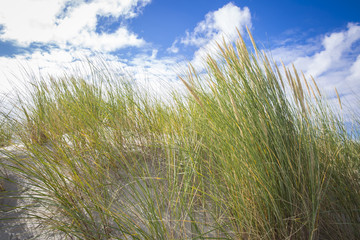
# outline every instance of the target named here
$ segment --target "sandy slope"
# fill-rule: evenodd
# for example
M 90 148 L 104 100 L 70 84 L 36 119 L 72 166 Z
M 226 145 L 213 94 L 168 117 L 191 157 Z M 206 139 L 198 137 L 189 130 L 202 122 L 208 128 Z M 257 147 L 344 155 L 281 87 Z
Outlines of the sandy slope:
M 21 198 L 27 190 L 27 184 L 23 178 L 3 166 L 9 164 L 9 157 L 14 156 L 24 158 L 28 157 L 23 146 L 14 144 L 14 145 L 6 147 L 0 149 L 0 182 L 3 187 L 0 192 L 0 240 L 14 240 L 37 239 L 64 239 L 63 236 L 46 235 L 42 233 L 40 235 L 40 225 L 36 223 L 35 219 L 29 219 L 25 210 L 21 209 L 21 207 L 31 203 L 26 199 Z

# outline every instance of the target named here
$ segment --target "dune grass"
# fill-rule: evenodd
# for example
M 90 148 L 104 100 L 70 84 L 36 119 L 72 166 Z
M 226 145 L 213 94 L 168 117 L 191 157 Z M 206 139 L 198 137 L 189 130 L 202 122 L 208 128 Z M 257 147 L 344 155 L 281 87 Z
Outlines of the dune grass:
M 12 140 L 13 134 L 11 124 L 12 124 L 12 120 L 10 116 L 11 110 L 10 110 L 5 107 L 5 103 L 6 95 L 0 95 L 0 147 L 6 146 L 10 144 L 11 138 Z
M 13 162 L 7 166 L 21 176 L 29 190 L 20 197 L 25 200 L 26 217 L 41 227 L 40 235 L 45 232 L 62 234 L 69 239 L 318 239 L 360 239 L 360 184 L 359 167 L 360 145 L 358 140 L 347 133 L 343 119 L 331 110 L 314 81 L 309 81 L 293 68 L 279 67 L 253 44 L 253 52 L 249 51 L 240 35 L 235 45 L 219 44 L 218 56 L 207 58 L 207 75 L 198 75 L 190 65 L 188 74 L 180 78 L 188 90 L 187 96 L 174 95 L 170 102 L 149 97 L 130 80 L 113 76 L 107 71 L 94 70 L 87 81 L 78 77 L 52 78 L 48 80 L 32 80 L 30 97 L 19 105 L 21 122 L 16 132 L 29 154 L 25 159 L 9 154 Z

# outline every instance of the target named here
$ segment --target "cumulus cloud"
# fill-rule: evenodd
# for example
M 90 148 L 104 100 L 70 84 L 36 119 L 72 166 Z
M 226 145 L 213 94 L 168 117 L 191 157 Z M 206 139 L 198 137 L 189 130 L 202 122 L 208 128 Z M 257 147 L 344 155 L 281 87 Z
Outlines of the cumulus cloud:
M 0 34 L 0 40 L 14 41 L 17 45 L 28 46 L 33 43 L 52 44 L 48 51 L 43 51 L 39 49 L 32 53 L 28 53 L 11 58 L 0 57 L 0 68 L 8 74 L 2 74 L 8 79 L 12 79 L 13 73 L 17 73 L 20 66 L 24 65 L 31 69 L 37 69 L 40 75 L 50 75 L 61 76 L 64 72 L 71 73 L 71 69 L 81 69 L 81 59 L 93 60 L 93 50 L 98 50 L 104 53 L 103 58 L 113 67 L 129 73 L 138 81 L 153 89 L 155 93 L 163 92 L 164 88 L 169 89 L 171 84 L 177 89 L 181 88 L 177 80 L 177 74 L 182 73 L 187 63 L 178 57 L 159 57 L 157 49 L 153 49 L 150 54 L 144 52 L 126 60 L 121 60 L 111 54 L 111 51 L 128 46 L 143 46 L 145 41 L 129 30 L 122 24 L 114 31 L 110 32 L 104 31 L 100 33 L 96 31 L 99 17 L 114 19 L 118 18 L 125 19 L 133 18 L 140 14 L 143 7 L 148 4 L 151 0 L 95 0 L 91 1 L 79 0 L 56 0 L 52 1 L 42 0 L 17 0 L 0 5 L 0 24 L 3 28 Z M 186 37 L 176 40 L 167 52 L 175 53 L 179 52 L 178 44 L 199 46 L 199 42 L 204 43 L 195 54 L 194 61 L 200 61 L 200 56 L 204 55 L 211 44 L 221 39 L 224 34 L 228 38 L 235 39 L 237 27 L 242 33 L 246 25 L 251 27 L 250 14 L 248 7 L 242 9 L 230 3 L 215 11 L 208 13 L 203 20 L 197 24 L 191 33 L 187 33 Z
M 345 66 L 348 66 L 347 54 L 350 54 L 352 50 L 351 48 L 355 42 L 360 41 L 360 26 L 353 24 L 349 24 L 347 30 L 339 32 L 335 32 L 328 35 L 323 38 L 322 43 L 323 50 L 317 52 L 313 55 L 309 56 L 301 57 L 295 60 L 294 63 L 301 68 L 306 69 L 306 73 L 311 74 L 315 77 L 319 77 L 323 74 L 332 71 L 332 72 L 342 70 L 349 69 Z
M 29 80 L 29 72 L 32 77 L 39 78 L 51 76 L 61 77 L 65 74 L 74 75 L 83 73 L 87 69 L 86 62 L 88 60 L 95 63 L 99 62 L 99 58 L 117 74 L 128 74 L 134 78 L 139 85 L 145 86 L 156 95 L 162 95 L 170 89 L 179 88 L 180 83 L 176 81 L 179 66 L 186 63 L 176 57 L 158 57 L 158 49 L 149 49 L 149 46 L 130 58 L 122 59 L 110 53 L 114 50 L 128 46 L 136 46 L 143 47 L 145 41 L 132 32 L 122 24 L 112 32 L 104 31 L 100 33 L 96 32 L 99 16 L 112 19 L 126 19 L 133 18 L 140 14 L 143 8 L 151 0 L 95 0 L 91 1 L 79 0 L 56 0 L 52 1 L 42 0 L 16 0 L 0 5 L 0 40 L 12 41 L 18 45 L 27 47 L 34 43 L 43 43 L 47 50 L 38 48 L 30 52 L 26 52 L 11 57 L 0 57 L 0 79 L 1 87 L 0 92 L 9 92 L 16 85 L 23 87 L 22 82 Z M 103 54 L 94 54 L 94 50 Z
M 250 11 L 246 6 L 242 9 L 232 3 L 228 3 L 228 4 L 217 10 L 213 12 L 209 12 L 205 17 L 205 20 L 201 21 L 197 25 L 191 33 L 186 32 L 186 37 L 181 39 L 181 43 L 187 45 L 191 45 L 199 47 L 215 39 L 218 40 L 222 35 L 226 35 L 226 37 L 232 39 L 237 37 L 236 27 L 242 34 L 246 26 L 251 27 L 251 16 Z
M 360 24 L 348 24 L 347 29 L 343 30 L 344 31 L 333 32 L 323 36 L 319 44 L 309 44 L 290 46 L 277 48 L 271 51 L 273 57 L 276 60 L 282 59 L 287 64 L 294 63 L 296 67 L 302 70 L 307 75 L 311 75 L 325 85 L 343 84 L 344 82 L 330 77 L 333 75 L 342 76 L 342 80 L 349 78 L 351 76 L 355 76 L 357 72 L 357 62 L 360 55 L 359 48 L 356 52 L 355 46 L 360 43 Z
M 311 44 L 300 44 L 277 48 L 271 51 L 272 55 L 275 60 L 283 59 L 284 63 L 288 65 L 293 63 L 296 67 L 304 72 L 306 76 L 312 75 L 316 80 L 318 84 L 331 101 L 332 98 L 335 104 L 337 101 L 334 88 L 336 87 L 343 101 L 347 103 L 350 108 L 354 109 L 354 104 L 359 103 L 354 99 L 360 99 L 360 95 L 357 94 L 360 92 L 360 51 L 359 47 L 360 41 L 360 24 L 349 23 L 345 30 L 329 33 L 322 37 L 318 43 L 311 42 Z
M 221 42 L 223 38 L 229 41 L 234 41 L 237 37 L 237 28 L 242 35 L 247 27 L 251 28 L 252 25 L 251 20 L 251 14 L 248 7 L 240 8 L 232 3 L 228 3 L 219 9 L 215 11 L 207 13 L 204 20 L 198 23 L 192 32 L 187 32 L 185 37 L 181 38 L 180 43 L 190 46 L 195 46 L 199 48 L 194 54 L 193 60 L 191 62 L 195 67 L 200 68 L 203 61 L 207 54 L 214 52 L 216 48 L 215 45 L 216 42 Z
M 110 51 L 129 46 L 140 46 L 146 42 L 130 31 L 124 26 L 120 26 L 117 30 L 112 33 L 96 33 L 97 20 L 99 16 L 111 16 L 117 18 L 129 19 L 137 16 L 143 7 L 151 1 L 149 0 L 96 0 L 92 1 L 78 0 L 73 1 L 65 0 L 14 0 L 0 3 L 0 24 L 2 28 L 0 35 L 0 40 L 7 41 L 13 41 L 19 45 L 27 47 L 32 43 L 55 44 L 59 46 L 74 46 L 84 48 L 90 48 L 101 51 Z

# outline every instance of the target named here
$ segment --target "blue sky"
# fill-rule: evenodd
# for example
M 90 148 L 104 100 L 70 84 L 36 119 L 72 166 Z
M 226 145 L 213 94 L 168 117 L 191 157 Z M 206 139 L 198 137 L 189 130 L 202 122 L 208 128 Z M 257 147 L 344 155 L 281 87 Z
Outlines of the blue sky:
M 82 66 L 81 59 L 85 58 L 96 61 L 96 57 L 100 54 L 107 63 L 118 71 L 125 71 L 133 76 L 135 80 L 156 93 L 160 93 L 165 85 L 171 88 L 182 88 L 176 75 L 184 70 L 189 62 L 195 65 L 200 71 L 203 67 L 202 60 L 207 53 L 214 53 L 214 43 L 225 36 L 228 41 L 236 41 L 236 27 L 245 35 L 245 26 L 250 28 L 258 45 L 270 51 L 275 60 L 282 59 L 287 66 L 293 63 L 308 76 L 313 75 L 331 99 L 335 96 L 333 90 L 335 86 L 348 103 L 353 103 L 360 88 L 360 2 L 345 0 L 341 1 L 299 0 L 295 1 L 241 0 L 228 1 L 222 0 L 64 0 L 14 0 L 0 2 L 0 91 L 7 91 L 20 76 L 19 66 L 26 67 L 41 75 L 61 75 Z

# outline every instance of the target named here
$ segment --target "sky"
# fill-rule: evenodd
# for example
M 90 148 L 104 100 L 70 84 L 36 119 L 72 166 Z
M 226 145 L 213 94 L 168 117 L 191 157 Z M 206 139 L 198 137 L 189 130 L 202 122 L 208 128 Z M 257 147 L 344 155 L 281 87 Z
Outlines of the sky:
M 232 43 L 237 39 L 237 28 L 247 41 L 246 26 L 250 29 L 259 47 L 269 52 L 276 62 L 281 59 L 289 66 L 293 63 L 308 76 L 312 75 L 330 99 L 335 101 L 335 86 L 345 103 L 355 106 L 360 90 L 360 1 L 302 0 L 287 1 L 283 0 L 235 0 L 231 1 L 219 0 L 54 0 L 0 0 L 0 92 L 6 92 L 24 78 L 23 72 L 29 71 L 42 76 L 60 76 L 78 69 L 84 68 L 84 60 L 98 61 L 99 57 L 115 71 L 127 72 L 136 81 L 158 95 L 166 88 L 180 89 L 182 85 L 177 75 L 183 73 L 190 62 L 201 72 L 204 66 L 203 60 L 207 53 L 216 53 L 215 43 L 225 38 Z

